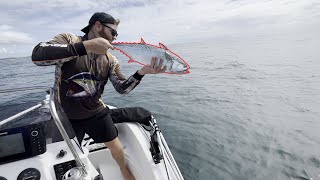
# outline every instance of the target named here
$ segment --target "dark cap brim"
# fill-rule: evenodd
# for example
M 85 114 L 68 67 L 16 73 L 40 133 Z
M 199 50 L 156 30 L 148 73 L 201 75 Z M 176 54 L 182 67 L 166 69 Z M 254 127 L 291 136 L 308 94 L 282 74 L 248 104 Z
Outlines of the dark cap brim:
M 88 25 L 81 30 L 81 31 L 87 34 L 89 31 L 91 25 Z

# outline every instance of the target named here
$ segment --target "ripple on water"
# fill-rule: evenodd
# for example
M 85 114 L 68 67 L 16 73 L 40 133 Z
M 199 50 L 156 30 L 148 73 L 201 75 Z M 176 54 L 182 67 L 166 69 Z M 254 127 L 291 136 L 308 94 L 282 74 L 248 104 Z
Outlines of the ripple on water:
M 280 154 L 280 157 L 284 160 L 298 160 L 297 156 L 291 153 L 285 151 L 281 149 L 276 149 L 275 151 L 279 156 Z
M 314 167 L 319 168 L 320 168 L 320 160 L 319 159 L 315 157 L 311 157 L 309 160 L 309 161 Z

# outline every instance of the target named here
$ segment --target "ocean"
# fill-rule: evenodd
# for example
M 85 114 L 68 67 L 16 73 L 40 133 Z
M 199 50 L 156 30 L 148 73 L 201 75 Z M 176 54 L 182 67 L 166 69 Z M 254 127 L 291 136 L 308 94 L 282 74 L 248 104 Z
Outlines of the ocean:
M 170 49 L 185 59 L 191 65 L 190 74 L 178 76 L 165 74 L 155 75 L 146 75 L 140 84 L 129 94 L 125 96 L 118 94 L 113 88 L 110 81 L 106 86 L 103 98 L 105 103 L 119 107 L 129 107 L 138 106 L 146 108 L 153 113 L 175 158 L 185 179 L 190 180 L 217 180 L 308 179 L 320 179 L 320 85 L 319 38 L 292 36 L 288 37 L 284 36 L 275 37 L 257 36 L 249 38 L 229 38 L 212 39 L 202 42 L 167 45 Z M 6 91 L 14 88 L 44 86 L 52 86 L 54 78 L 54 66 L 38 67 L 32 63 L 30 57 L 0 58 L 0 107 L 1 111 L 0 120 L 42 101 L 47 93 L 43 90 L 28 90 L 12 92 Z M 123 72 L 128 76 L 132 74 L 140 67 L 136 64 L 128 63 L 125 57 L 119 57 Z

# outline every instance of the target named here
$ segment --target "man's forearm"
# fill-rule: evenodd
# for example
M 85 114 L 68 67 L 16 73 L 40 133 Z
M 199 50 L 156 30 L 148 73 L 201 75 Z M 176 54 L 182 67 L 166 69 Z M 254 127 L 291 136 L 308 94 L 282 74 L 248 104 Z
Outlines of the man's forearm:
M 110 79 L 116 91 L 121 94 L 127 94 L 133 90 L 140 82 L 143 76 L 139 75 L 137 71 L 136 73 L 131 76 L 127 79 L 125 80 L 121 80 L 114 74 L 113 73 L 110 77 Z
M 40 65 L 50 65 L 60 63 L 58 62 L 63 63 L 70 60 L 74 59 L 80 56 L 88 54 L 87 53 L 85 47 L 84 47 L 82 42 L 77 43 L 73 44 L 55 44 L 44 42 L 37 44 L 32 53 L 32 60 L 35 64 Z

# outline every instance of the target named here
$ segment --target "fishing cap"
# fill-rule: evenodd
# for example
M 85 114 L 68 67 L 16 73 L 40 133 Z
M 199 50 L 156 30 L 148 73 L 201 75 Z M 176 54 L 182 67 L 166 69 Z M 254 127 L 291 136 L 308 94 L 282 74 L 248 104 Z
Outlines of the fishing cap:
M 89 24 L 81 30 L 82 32 L 87 33 L 88 33 L 91 26 L 97 21 L 101 22 L 99 23 L 111 24 L 115 24 L 116 20 L 110 15 L 106 13 L 102 12 L 97 12 L 93 14 L 89 21 Z

